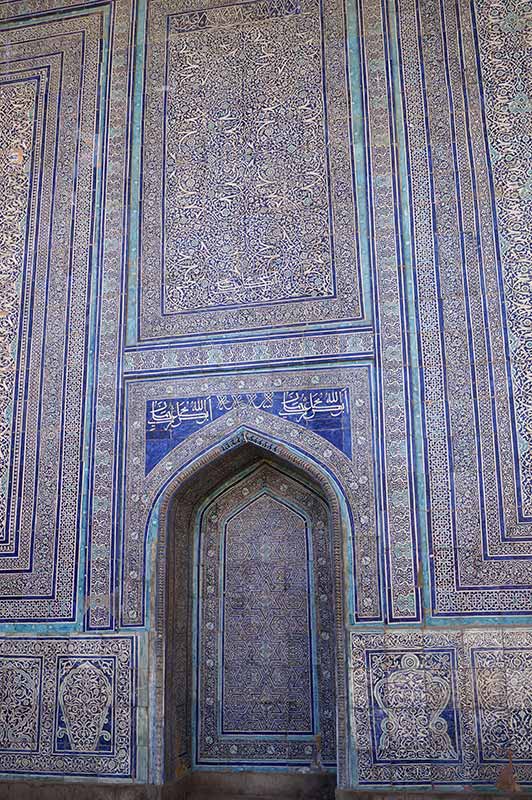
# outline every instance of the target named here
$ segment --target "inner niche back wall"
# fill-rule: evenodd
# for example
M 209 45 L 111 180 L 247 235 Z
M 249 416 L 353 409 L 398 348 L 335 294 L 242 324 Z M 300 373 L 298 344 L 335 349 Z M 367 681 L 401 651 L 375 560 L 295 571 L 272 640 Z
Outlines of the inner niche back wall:
M 172 493 L 203 464 L 248 445 L 298 464 L 336 499 L 343 540 L 334 553 L 344 578 L 341 641 L 349 723 L 338 762 L 340 786 L 494 785 L 511 749 L 519 782 L 531 782 L 530 567 L 532 508 L 530 346 L 530 79 L 525 4 L 517 0 L 355 2 L 351 0 L 252 0 L 241 4 L 186 0 L 111 0 L 103 2 L 28 0 L 0 5 L 0 160 L 3 200 L 0 212 L 0 682 L 0 771 L 3 776 L 63 776 L 144 782 L 165 780 L 164 735 L 148 722 L 164 700 L 164 671 L 148 686 L 147 665 L 164 663 L 164 647 L 156 637 L 161 543 Z

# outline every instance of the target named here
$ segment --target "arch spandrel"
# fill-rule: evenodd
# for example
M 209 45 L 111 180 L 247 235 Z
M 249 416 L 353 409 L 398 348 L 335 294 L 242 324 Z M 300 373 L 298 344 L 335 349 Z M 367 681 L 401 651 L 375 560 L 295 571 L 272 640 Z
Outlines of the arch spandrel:
M 352 529 L 353 547 L 357 553 L 354 593 L 354 618 L 372 621 L 382 619 L 380 589 L 378 539 L 373 457 L 371 451 L 371 439 L 366 428 L 361 434 L 359 446 L 355 448 L 352 460 L 311 430 L 300 427 L 284 419 L 255 411 L 250 408 L 239 408 L 214 421 L 176 447 L 145 477 L 141 457 L 142 449 L 129 448 L 126 479 L 122 585 L 122 623 L 126 626 L 142 625 L 144 621 L 146 539 L 155 508 L 161 521 L 165 519 L 169 502 L 178 487 L 206 465 L 215 463 L 227 452 L 247 442 L 279 456 L 305 471 L 320 484 L 326 486 L 326 492 L 345 502 L 346 516 Z

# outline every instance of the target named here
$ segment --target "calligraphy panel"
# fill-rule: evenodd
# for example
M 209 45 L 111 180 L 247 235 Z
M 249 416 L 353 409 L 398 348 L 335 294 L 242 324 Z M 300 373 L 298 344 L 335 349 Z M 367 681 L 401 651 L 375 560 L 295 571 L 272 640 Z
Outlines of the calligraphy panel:
M 150 200 L 143 202 L 138 320 L 140 340 L 199 333 L 358 318 L 362 314 L 358 265 L 344 10 L 341 0 L 333 0 L 324 15 L 319 1 L 265 0 L 223 6 L 155 0 L 149 4 L 148 21 L 143 152 L 143 196 Z
M 317 433 L 351 458 L 352 453 L 349 388 L 332 388 L 324 390 L 276 391 L 253 393 L 190 397 L 154 400 L 147 403 L 146 414 L 146 457 L 145 466 L 147 474 L 169 452 L 182 441 L 208 423 L 239 407 L 248 407 L 288 419 Z

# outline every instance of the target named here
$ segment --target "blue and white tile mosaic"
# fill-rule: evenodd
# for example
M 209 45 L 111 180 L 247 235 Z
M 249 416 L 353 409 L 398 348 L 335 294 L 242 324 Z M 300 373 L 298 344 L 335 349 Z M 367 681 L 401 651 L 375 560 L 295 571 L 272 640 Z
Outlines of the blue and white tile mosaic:
M 134 772 L 135 744 L 136 644 L 132 637 L 79 637 L 40 638 L 6 637 L 0 639 L 0 754 L 2 772 L 89 776 L 130 777 Z
M 269 466 L 259 468 L 211 501 L 201 514 L 199 551 L 202 568 L 198 589 L 198 661 L 202 666 L 198 676 L 199 711 L 196 763 L 201 764 L 239 764 L 252 763 L 305 765 L 316 753 L 316 736 L 320 735 L 321 761 L 328 766 L 336 764 L 335 657 L 334 628 L 334 608 L 331 533 L 327 506 L 316 493 Z M 311 596 L 312 586 L 320 586 L 320 599 Z M 271 520 L 271 529 L 265 528 L 264 519 Z
M 145 676 L 155 624 L 157 547 L 170 494 L 202 465 L 249 442 L 298 466 L 334 494 L 342 540 L 331 549 L 343 576 L 352 653 L 340 670 L 349 680 L 354 739 L 337 736 L 340 785 L 494 784 L 511 749 L 519 780 L 532 783 L 532 639 L 525 626 L 532 618 L 532 597 L 531 170 L 532 97 L 526 4 L 517 0 L 396 0 L 252 0 L 238 4 L 207 0 L 7 0 L 0 4 L 0 597 L 0 772 L 147 779 L 147 765 L 162 759 L 163 740 L 146 741 L 147 687 L 136 696 L 137 653 Z M 251 737 L 284 726 L 257 694 L 253 713 L 229 705 L 222 724 Z M 303 692 L 294 716 L 308 740 L 290 756 L 316 758 L 317 715 Z M 225 753 L 214 718 L 201 718 L 217 733 L 202 745 L 204 759 L 236 764 L 242 753 Z M 334 762 L 334 737 L 323 735 L 323 760 Z M 259 735 L 248 752 L 269 761 Z
M 361 784 L 495 784 L 512 751 L 518 780 L 529 783 L 532 779 L 531 703 L 529 686 L 532 633 L 525 629 L 410 630 L 379 632 L 351 633 L 351 671 L 352 710 L 358 778 Z
M 351 458 L 351 434 L 349 392 L 348 388 L 332 388 L 327 390 L 274 391 L 251 394 L 242 393 L 236 394 L 152 400 L 148 402 L 146 412 L 146 449 L 145 468 L 147 473 L 171 450 L 190 435 L 198 432 L 202 427 L 235 409 L 245 407 L 283 417 L 315 432 Z
M 155 503 L 179 480 L 215 448 L 230 446 L 231 439 L 244 429 L 269 439 L 272 445 L 287 446 L 330 476 L 345 496 L 350 510 L 346 523 L 358 558 L 353 570 L 352 590 L 355 596 L 355 615 L 357 619 L 382 619 L 378 559 L 378 541 L 376 528 L 377 492 L 372 444 L 376 435 L 371 395 L 370 372 L 367 366 L 359 365 L 344 371 L 311 372 L 304 370 L 281 373 L 274 377 L 270 373 L 242 375 L 237 382 L 231 377 L 167 380 L 133 380 L 127 384 L 126 405 L 128 424 L 125 471 L 125 535 L 123 543 L 122 600 L 122 624 L 144 625 L 145 583 L 146 544 Z M 176 401 L 184 414 L 210 415 L 215 406 L 216 418 L 197 426 L 197 420 L 185 419 L 184 424 L 195 426 L 196 432 L 185 437 L 178 446 L 172 446 L 172 438 L 166 440 L 173 448 L 150 470 L 146 470 L 154 408 L 160 410 L 163 428 L 171 424 L 176 412 Z M 332 437 L 331 424 L 341 426 L 339 446 L 349 441 L 356 443 L 349 457 L 324 437 L 324 428 Z M 405 593 L 410 592 L 409 573 L 405 570 L 401 585 Z M 216 410 L 218 396 L 229 409 Z M 232 388 L 238 395 L 228 394 Z M 169 401 L 160 401 L 165 394 Z

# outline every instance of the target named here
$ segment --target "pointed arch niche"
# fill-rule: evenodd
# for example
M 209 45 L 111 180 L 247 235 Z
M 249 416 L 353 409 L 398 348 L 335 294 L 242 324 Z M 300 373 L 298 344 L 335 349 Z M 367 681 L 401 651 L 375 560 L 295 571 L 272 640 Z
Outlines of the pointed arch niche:
M 344 615 L 347 591 L 349 523 L 339 489 L 319 468 L 286 446 L 244 429 L 168 484 L 162 499 L 149 602 L 157 625 L 150 652 L 151 692 L 151 780 L 168 782 L 192 768 L 297 770 L 321 761 L 328 769 L 337 769 L 338 786 L 347 785 L 347 701 Z

